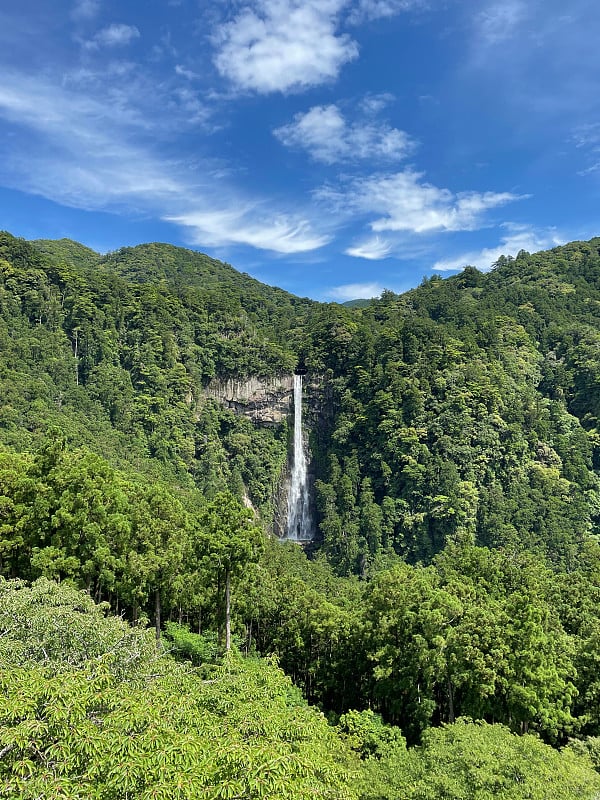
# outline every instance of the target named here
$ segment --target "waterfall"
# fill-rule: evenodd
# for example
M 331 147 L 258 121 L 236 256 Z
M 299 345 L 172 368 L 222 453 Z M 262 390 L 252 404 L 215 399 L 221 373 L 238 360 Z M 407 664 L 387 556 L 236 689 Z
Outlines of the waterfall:
M 311 521 L 310 517 L 307 464 L 303 438 L 302 417 L 302 397 L 303 379 L 301 374 L 294 374 L 294 439 L 293 462 L 288 498 L 287 532 L 285 538 L 295 541 L 307 541 L 312 538 Z

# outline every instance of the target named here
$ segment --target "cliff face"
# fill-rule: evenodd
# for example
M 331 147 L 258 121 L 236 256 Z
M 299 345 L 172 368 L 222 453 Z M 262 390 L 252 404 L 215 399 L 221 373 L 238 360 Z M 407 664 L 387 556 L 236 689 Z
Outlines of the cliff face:
M 270 378 L 259 378 L 254 376 L 244 379 L 213 379 L 204 390 L 204 395 L 247 417 L 257 425 L 272 426 L 280 425 L 287 417 L 293 430 L 293 396 L 294 376 L 289 374 Z M 333 409 L 333 389 L 321 375 L 309 375 L 305 380 L 303 419 L 305 430 L 305 441 L 310 442 L 320 450 L 324 449 L 328 426 Z M 283 467 L 273 494 L 273 517 L 267 526 L 277 538 L 285 537 L 287 528 L 288 494 L 293 454 L 291 446 L 287 462 Z M 314 502 L 314 487 L 315 473 L 308 453 L 308 476 L 310 495 Z M 316 508 L 312 506 L 312 519 L 316 521 Z
M 262 378 L 252 377 L 245 379 L 213 379 L 204 390 L 205 396 L 212 398 L 232 409 L 237 413 L 243 414 L 257 424 L 269 426 L 280 424 L 290 412 L 293 399 L 293 375 L 282 375 L 271 378 Z

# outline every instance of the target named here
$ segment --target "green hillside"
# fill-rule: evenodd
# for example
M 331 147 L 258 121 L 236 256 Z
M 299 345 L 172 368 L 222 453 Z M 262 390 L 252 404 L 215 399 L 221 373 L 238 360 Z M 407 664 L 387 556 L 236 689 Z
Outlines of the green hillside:
M 469 267 L 450 279 L 433 278 L 406 294 L 385 293 L 358 307 L 316 303 L 267 286 L 204 254 L 164 244 L 146 244 L 102 256 L 70 240 L 29 242 L 0 233 L 0 633 L 0 796 L 57 798 L 252 797 L 397 799 L 591 798 L 597 795 L 600 727 L 600 239 L 500 260 L 487 275 Z M 206 389 L 218 381 L 289 377 L 300 361 L 305 366 L 316 530 L 310 560 L 300 548 L 270 536 L 291 443 L 287 420 L 261 425 L 216 400 Z
M 313 304 L 266 287 L 209 258 L 165 245 L 151 245 L 120 252 L 93 263 L 69 260 L 74 247 L 46 247 L 46 252 L 4 233 L 0 239 L 0 256 L 3 260 L 2 368 L 3 416 L 0 440 L 19 449 L 30 449 L 49 426 L 57 426 L 72 445 L 84 444 L 120 466 L 125 464 L 184 486 L 197 486 L 211 495 L 230 484 L 240 493 L 243 479 L 257 507 L 268 503 L 286 453 L 286 431 L 255 431 L 250 423 L 204 398 L 202 389 L 214 376 L 271 376 L 292 371 L 297 357 L 291 343 L 303 324 L 303 315 Z M 155 260 L 147 263 L 148 280 L 140 283 L 139 256 L 151 252 Z M 160 270 L 161 280 L 152 281 L 152 270 Z
M 101 259 L 101 255 L 88 247 L 72 240 L 66 239 L 54 240 L 40 239 L 30 242 L 47 257 L 49 261 L 56 263 L 66 262 L 72 264 L 79 268 L 93 267 Z

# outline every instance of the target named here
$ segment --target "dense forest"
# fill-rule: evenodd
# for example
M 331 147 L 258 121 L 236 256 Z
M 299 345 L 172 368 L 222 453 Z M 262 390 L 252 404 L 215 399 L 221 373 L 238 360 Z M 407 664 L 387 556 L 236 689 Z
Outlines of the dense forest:
M 71 240 L 29 242 L 0 233 L 0 796 L 28 798 L 360 798 L 364 800 L 455 800 L 591 798 L 600 791 L 600 239 L 500 260 L 487 275 L 469 267 L 450 279 L 431 278 L 403 296 L 388 292 L 366 304 L 321 304 L 269 287 L 203 254 L 162 244 L 146 244 L 102 256 Z M 305 369 L 315 536 L 308 553 L 271 535 L 291 449 L 288 422 L 259 425 L 206 390 L 212 380 L 289 376 L 300 362 Z

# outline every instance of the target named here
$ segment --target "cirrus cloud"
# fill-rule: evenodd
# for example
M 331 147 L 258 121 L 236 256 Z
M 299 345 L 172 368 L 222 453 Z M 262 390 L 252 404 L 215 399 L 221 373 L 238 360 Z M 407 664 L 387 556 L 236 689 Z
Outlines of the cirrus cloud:
M 369 260 L 380 260 L 389 256 L 392 251 L 392 245 L 389 241 L 380 239 L 380 237 L 375 236 L 361 242 L 351 247 L 347 248 L 344 252 L 348 255 Z
M 456 257 L 437 261 L 432 268 L 437 271 L 446 272 L 462 270 L 465 266 L 474 266 L 483 271 L 488 271 L 501 255 L 514 256 L 521 250 L 534 252 L 563 244 L 564 240 L 553 230 L 537 231 L 529 226 L 508 224 L 503 225 L 508 231 L 497 246 L 464 253 Z
M 259 249 L 288 254 L 314 250 L 326 244 L 330 237 L 314 230 L 310 220 L 293 209 L 284 214 L 262 198 L 252 198 L 220 182 L 221 206 L 215 211 L 209 163 L 204 165 L 205 180 L 191 178 L 185 163 L 164 159 L 147 145 L 134 145 L 131 141 L 136 134 L 148 133 L 146 122 L 131 111 L 41 79 L 13 72 L 0 82 L 0 121 L 20 135 L 7 137 L 0 147 L 0 179 L 3 183 L 74 208 L 93 210 L 150 212 L 162 219 L 186 227 L 194 243 L 205 246 L 247 245 Z
M 329 240 L 327 236 L 316 234 L 312 229 L 309 221 L 281 214 L 257 214 L 256 209 L 251 206 L 211 210 L 198 210 L 174 216 L 165 216 L 164 220 L 191 228 L 191 240 L 198 245 L 221 246 L 240 244 L 284 254 L 300 253 L 317 249 L 327 244 Z
M 87 43 L 87 47 L 114 47 L 125 46 L 135 39 L 140 38 L 140 33 L 137 27 L 124 24 L 112 24 L 97 32 L 91 41 Z

